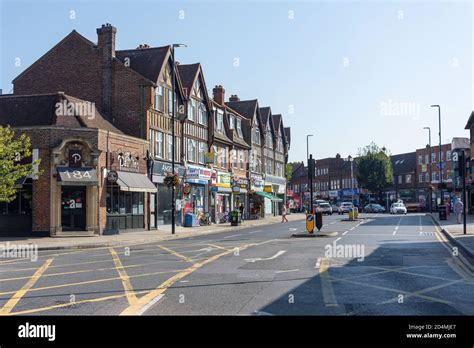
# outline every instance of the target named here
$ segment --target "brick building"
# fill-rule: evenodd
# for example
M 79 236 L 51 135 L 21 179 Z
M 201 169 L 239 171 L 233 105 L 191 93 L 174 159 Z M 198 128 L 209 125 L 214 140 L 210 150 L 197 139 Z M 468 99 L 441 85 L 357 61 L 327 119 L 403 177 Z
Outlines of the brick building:
M 128 229 L 144 229 L 148 226 L 147 211 L 147 192 L 153 192 L 157 190 L 147 177 L 146 153 L 149 145 L 147 141 L 125 135 L 104 118 L 92 103 L 72 97 L 60 92 L 53 94 L 31 95 L 18 96 L 14 95 L 0 95 L 0 126 L 11 126 L 17 135 L 24 133 L 30 137 L 33 150 L 33 159 L 41 159 L 39 167 L 40 174 L 29 178 L 24 178 L 18 182 L 17 198 L 11 203 L 1 203 L 0 208 L 2 216 L 0 223 L 0 235 L 62 236 L 85 235 L 96 235 Z

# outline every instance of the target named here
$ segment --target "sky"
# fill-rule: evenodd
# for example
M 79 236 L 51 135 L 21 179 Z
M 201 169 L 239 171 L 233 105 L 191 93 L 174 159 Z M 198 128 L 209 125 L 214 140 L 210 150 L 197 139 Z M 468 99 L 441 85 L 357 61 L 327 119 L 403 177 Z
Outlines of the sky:
M 306 157 L 306 134 L 313 134 L 308 143 L 314 158 L 356 155 L 359 149 L 372 142 L 385 147 L 393 154 L 415 151 L 428 143 L 428 133 L 423 127 L 431 127 L 432 144 L 438 144 L 438 113 L 430 104 L 441 104 L 442 130 L 442 143 L 450 142 L 453 137 L 470 137 L 464 127 L 473 108 L 473 4 L 469 1 L 270 1 L 109 1 L 44 1 L 0 0 L 0 87 L 4 93 L 11 93 L 14 78 L 74 29 L 93 42 L 97 42 L 96 28 L 107 22 L 117 27 L 117 49 L 129 49 L 145 43 L 153 47 L 182 42 L 189 47 L 176 49 L 176 59 L 184 64 L 198 62 L 202 64 L 209 93 L 216 84 L 224 85 L 226 98 L 235 93 L 243 100 L 258 98 L 260 106 L 270 106 L 274 114 L 282 113 L 285 127 L 291 127 L 290 161 L 303 161 Z

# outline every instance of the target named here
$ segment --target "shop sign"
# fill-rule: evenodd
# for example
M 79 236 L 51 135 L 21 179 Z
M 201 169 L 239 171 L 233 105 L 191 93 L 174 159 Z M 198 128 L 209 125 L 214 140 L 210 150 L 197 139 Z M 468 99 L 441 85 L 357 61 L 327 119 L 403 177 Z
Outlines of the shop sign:
M 294 193 L 293 190 L 289 189 L 287 191 L 287 196 L 292 197 Z
M 80 149 L 69 149 L 69 158 L 68 163 L 69 161 L 69 167 L 81 167 L 82 163 L 82 150 Z
M 186 178 L 188 182 L 194 183 L 207 184 L 208 182 L 211 178 L 211 173 L 212 173 L 211 169 L 203 167 L 195 166 L 187 166 L 186 169 Z
M 237 186 L 242 189 L 247 189 L 248 185 L 248 181 L 247 178 L 238 177 L 234 177 L 234 181 L 233 186 Z
M 172 167 L 171 163 L 164 162 L 154 161 L 153 166 L 153 173 L 156 175 L 164 176 L 168 173 L 172 173 Z M 181 165 L 177 164 L 175 164 L 175 168 L 174 169 L 176 175 L 177 173 L 180 177 L 184 176 L 185 171 L 185 167 Z
M 258 191 L 262 191 L 263 189 L 264 183 L 263 178 L 261 175 L 251 174 L 250 177 L 250 186 L 251 190 Z
M 222 172 L 217 172 L 217 175 L 216 182 L 215 186 L 219 187 L 223 187 L 230 188 L 231 186 L 231 178 L 230 173 Z
M 282 177 L 278 177 L 269 175 L 266 175 L 265 178 L 265 184 L 269 185 L 273 184 L 286 186 L 286 179 Z
M 118 179 L 118 173 L 116 171 L 112 170 L 107 173 L 107 179 L 109 183 L 116 183 Z
M 338 191 L 336 190 L 333 190 L 329 191 L 329 197 L 332 198 L 337 198 L 338 196 Z
M 236 193 L 240 193 L 240 186 L 233 186 L 232 188 L 232 192 Z
M 117 159 L 119 163 L 120 170 L 125 171 L 139 172 L 139 160 L 138 156 L 133 156 L 130 152 L 126 152 L 124 153 L 120 153 L 117 155 Z
M 263 191 L 268 193 L 272 193 L 273 191 L 272 185 L 265 185 L 263 189 Z

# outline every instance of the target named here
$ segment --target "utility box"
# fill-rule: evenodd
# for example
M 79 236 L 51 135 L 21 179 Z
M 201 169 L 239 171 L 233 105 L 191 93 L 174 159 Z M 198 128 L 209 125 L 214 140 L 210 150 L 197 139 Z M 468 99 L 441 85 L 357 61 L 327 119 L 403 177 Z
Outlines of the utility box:
M 444 205 L 439 205 L 438 208 L 439 216 L 439 220 L 447 220 L 447 215 L 446 206 Z

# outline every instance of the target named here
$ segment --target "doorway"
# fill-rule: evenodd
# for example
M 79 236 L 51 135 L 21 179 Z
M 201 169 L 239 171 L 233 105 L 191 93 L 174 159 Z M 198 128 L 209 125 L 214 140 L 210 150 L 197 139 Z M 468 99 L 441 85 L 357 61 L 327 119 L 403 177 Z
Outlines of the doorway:
M 86 186 L 62 186 L 61 195 L 61 223 L 63 231 L 81 231 L 85 230 L 86 224 Z

